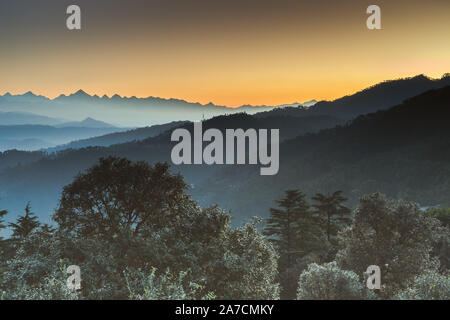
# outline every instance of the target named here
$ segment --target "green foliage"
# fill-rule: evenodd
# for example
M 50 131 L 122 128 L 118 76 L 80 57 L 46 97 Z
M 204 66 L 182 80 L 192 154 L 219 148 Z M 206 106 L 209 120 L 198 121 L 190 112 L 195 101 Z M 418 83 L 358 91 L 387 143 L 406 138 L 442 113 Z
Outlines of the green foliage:
M 437 219 L 441 222 L 443 226 L 448 227 L 450 227 L 450 208 L 430 208 L 426 210 L 426 214 L 432 216 Z
M 271 210 L 271 216 L 263 233 L 258 230 L 258 217 L 238 228 L 230 227 L 230 214 L 216 206 L 203 209 L 185 193 L 186 185 L 181 176 L 170 174 L 167 164 L 148 165 L 142 162 L 133 163 L 127 159 L 107 158 L 76 178 L 74 182 L 64 188 L 60 204 L 54 216 L 58 228 L 39 223 L 28 205 L 23 216 L 9 226 L 13 227 L 13 238 L 0 242 L 8 252 L 3 251 L 0 266 L 0 299 L 258 299 L 298 298 L 303 299 L 369 299 L 378 298 L 417 299 L 449 299 L 448 254 L 448 209 L 431 209 L 423 213 L 416 204 L 388 200 L 379 193 L 363 197 L 354 213 L 352 224 L 338 234 L 340 250 L 335 257 L 331 254 L 336 251 L 336 233 L 345 225 L 349 210 L 342 204 L 346 200 L 339 191 L 327 196 L 317 193 L 313 212 L 302 193 L 296 190 L 287 190 L 285 198 L 277 201 L 280 208 Z M 369 265 L 377 265 L 381 267 L 382 289 L 377 294 L 366 289 L 363 274 Z M 68 265 L 78 265 L 81 270 L 81 291 L 71 292 L 66 285 L 67 275 L 66 270 Z M 7 212 L 0 211 L 0 221 Z
M 279 288 L 276 282 L 278 255 L 269 241 L 258 231 L 257 226 L 259 219 L 254 219 L 252 223 L 247 223 L 239 229 L 230 229 L 224 234 L 222 254 L 219 260 L 213 262 L 213 268 L 210 273 L 206 274 L 213 285 L 210 289 L 221 299 L 279 299 Z
M 298 282 L 297 299 L 302 300 L 344 300 L 367 299 L 373 299 L 377 297 L 372 292 L 367 289 L 357 275 L 352 271 L 344 270 L 340 269 L 336 262 L 332 262 L 321 265 L 315 263 L 308 265 L 307 270 L 303 271 L 299 278 Z
M 439 237 L 448 232 L 448 229 L 443 228 L 438 220 L 422 212 L 416 204 L 407 202 L 387 200 L 383 195 L 377 193 L 372 195 L 362 197 L 359 205 L 355 212 L 353 224 L 340 235 L 340 241 L 343 248 L 338 254 L 336 259 L 341 268 L 354 271 L 357 275 L 363 275 L 369 265 L 378 265 L 381 269 L 382 288 L 379 294 L 384 298 L 390 298 L 400 290 L 405 289 L 411 280 L 425 270 L 436 270 L 439 264 L 438 260 L 432 256 L 433 244 Z
M 433 255 L 438 257 L 440 262 L 440 270 L 443 272 L 447 272 L 450 268 L 450 208 L 433 208 L 426 210 L 425 214 L 433 217 L 439 220 L 443 226 L 447 229 L 446 232 L 442 232 L 438 234 L 436 238 L 437 238 L 433 244 Z
M 40 226 L 37 216 L 31 211 L 31 206 L 28 202 L 25 209 L 25 215 L 19 216 L 16 223 L 10 223 L 9 225 L 12 229 L 13 232 L 12 237 L 15 240 L 20 240 L 25 238 L 34 230 Z
M 309 253 L 316 245 L 321 235 L 320 231 L 317 226 L 317 222 L 313 215 L 309 205 L 305 199 L 305 195 L 297 190 L 287 190 L 283 199 L 277 201 L 278 205 L 283 209 L 270 208 L 270 218 L 267 219 L 267 224 L 264 231 L 265 235 L 269 236 L 271 240 L 280 253 L 280 267 L 283 268 L 292 266 L 296 259 Z
M 450 274 L 443 274 L 433 271 L 428 271 L 416 277 L 413 282 L 409 287 L 405 289 L 395 296 L 396 299 L 409 300 L 450 300 Z
M 271 241 L 277 249 L 280 256 L 278 264 L 282 289 L 282 298 L 291 299 L 295 298 L 295 285 L 298 274 L 293 266 L 298 266 L 297 261 L 314 251 L 320 250 L 323 237 L 317 217 L 313 215 L 309 205 L 305 199 L 305 195 L 297 190 L 287 190 L 283 199 L 276 201 L 281 209 L 270 208 L 270 218 L 267 219 L 267 223 L 263 233 L 269 237 Z
M 173 276 L 169 270 L 157 276 L 156 269 L 152 269 L 149 274 L 145 274 L 141 271 L 124 272 L 129 292 L 129 298 L 133 300 L 189 300 L 197 298 L 202 287 L 194 283 L 190 282 L 186 284 L 185 279 L 188 272 L 180 272 L 178 276 Z M 214 293 L 210 293 L 203 297 L 203 299 L 211 299 L 215 297 Z
M 113 238 L 124 229 L 131 229 L 137 234 L 147 225 L 161 226 L 186 204 L 188 198 L 184 193 L 186 185 L 181 176 L 169 174 L 169 165 L 158 163 L 153 167 L 144 162 L 133 163 L 127 159 L 110 157 L 100 159 L 99 163 L 95 165 L 85 173 L 78 176 L 73 183 L 64 187 L 59 207 L 54 216 L 54 220 L 59 224 L 60 229 L 66 232 L 73 232 L 79 235 L 86 236 L 96 235 L 100 237 Z
M 156 164 L 153 168 L 144 162 L 132 163 L 126 159 L 106 158 L 85 173 L 78 176 L 73 183 L 64 188 L 60 206 L 55 213 L 55 220 L 59 223 L 56 230 L 47 225 L 36 228 L 25 237 L 18 238 L 16 254 L 8 261 L 4 282 L 0 285 L 7 292 L 8 298 L 22 299 L 45 297 L 75 298 L 63 292 L 59 274 L 54 274 L 59 264 L 80 266 L 82 282 L 77 298 L 88 299 L 170 299 L 174 298 L 187 299 L 263 299 L 278 298 L 278 286 L 275 282 L 277 270 L 277 255 L 271 244 L 258 230 L 255 223 L 249 223 L 238 229 L 230 228 L 230 215 L 217 207 L 201 208 L 184 193 L 186 186 L 181 176 L 170 174 L 166 164 Z

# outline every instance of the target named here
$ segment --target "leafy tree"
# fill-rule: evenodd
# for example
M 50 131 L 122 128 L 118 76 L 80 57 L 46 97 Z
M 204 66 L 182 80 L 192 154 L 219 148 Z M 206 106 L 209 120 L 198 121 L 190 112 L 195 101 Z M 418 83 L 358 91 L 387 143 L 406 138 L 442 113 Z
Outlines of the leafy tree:
M 213 295 L 218 298 L 253 299 L 266 299 L 278 297 L 278 287 L 275 281 L 277 270 L 277 256 L 274 249 L 252 223 L 238 229 L 230 228 L 230 215 L 217 207 L 201 208 L 185 194 L 186 185 L 181 176 L 170 174 L 168 164 L 158 164 L 151 166 L 143 162 L 133 163 L 126 159 L 110 158 L 100 159 L 99 163 L 76 178 L 74 182 L 64 188 L 59 207 L 54 216 L 58 226 L 56 232 L 39 230 L 33 234 L 52 242 L 50 246 L 39 247 L 47 241 L 39 241 L 26 247 L 22 246 L 10 265 L 8 287 L 18 282 L 14 275 L 21 274 L 24 270 L 38 268 L 34 274 L 39 274 L 40 280 L 50 275 L 59 259 L 81 266 L 82 274 L 82 297 L 89 299 L 125 299 L 131 296 L 135 298 L 152 298 L 153 294 L 145 295 L 145 290 L 153 287 L 160 288 L 163 281 L 188 297 L 203 298 Z M 41 284 L 32 277 L 26 279 L 26 285 L 36 288 Z M 131 292 L 128 284 L 136 283 L 137 279 L 147 279 L 145 287 L 131 286 Z M 165 270 L 170 270 L 171 277 L 167 277 Z M 191 284 L 195 284 L 196 290 L 192 291 Z M 177 277 L 184 274 L 182 281 Z M 23 254 L 27 252 L 27 259 Z
M 302 300 L 340 300 L 373 299 L 377 296 L 367 289 L 357 275 L 353 271 L 341 270 L 334 260 L 333 262 L 332 262 L 321 265 L 315 263 L 308 265 L 308 269 L 301 274 L 298 281 L 297 299 Z
M 438 259 L 432 257 L 433 243 L 444 234 L 448 233 L 448 229 L 442 227 L 438 220 L 425 213 L 414 203 L 388 200 L 385 196 L 377 193 L 361 198 L 359 206 L 355 211 L 353 224 L 340 234 L 340 242 L 343 248 L 337 255 L 336 260 L 341 268 L 354 271 L 357 275 L 363 275 L 369 265 L 376 265 L 380 267 L 381 271 L 382 287 L 379 294 L 384 298 L 388 298 L 407 287 L 413 278 L 427 270 L 437 270 L 439 265 Z
M 249 299 L 253 300 L 262 299 L 279 299 L 280 295 L 279 285 L 276 283 L 278 255 L 272 245 L 257 228 L 260 218 L 254 218 L 252 222 L 246 223 L 241 228 L 233 229 L 227 227 L 227 231 L 223 235 L 223 241 L 220 258 L 212 262 L 214 267 L 210 271 L 205 273 L 210 279 L 209 289 L 204 293 L 213 292 L 218 298 L 225 299 Z M 209 246 L 210 251 L 215 249 Z
M 412 284 L 395 296 L 396 299 L 407 300 L 450 300 L 450 274 L 443 274 L 433 271 L 427 271 L 420 275 L 415 278 Z
M 440 262 L 440 270 L 443 272 L 447 272 L 450 268 L 450 231 L 442 232 L 437 240 L 433 244 L 433 255 L 438 257 Z M 443 226 L 448 230 L 450 230 L 450 208 L 431 208 L 427 209 L 425 214 L 433 217 L 439 220 Z
M 123 230 L 131 229 L 137 235 L 145 225 L 163 226 L 165 220 L 170 218 L 188 202 L 184 191 L 187 187 L 181 176 L 169 174 L 169 165 L 158 163 L 153 167 L 145 162 L 132 163 L 129 159 L 109 157 L 100 159 L 99 163 L 94 166 L 85 173 L 79 175 L 74 182 L 64 188 L 62 194 L 59 207 L 55 213 L 54 218 L 62 230 L 74 232 L 83 235 L 95 235 L 108 238 L 117 236 Z
M 40 226 L 37 216 L 31 211 L 31 206 L 28 202 L 25 209 L 25 215 L 17 217 L 17 223 L 10 223 L 9 225 L 12 229 L 13 233 L 12 234 L 12 238 L 16 240 L 21 240 L 25 238 L 34 230 Z
M 141 271 L 127 271 L 126 274 L 127 287 L 129 292 L 129 299 L 134 300 L 188 300 L 195 299 L 202 287 L 194 283 L 190 282 L 186 285 L 185 280 L 187 272 L 180 272 L 179 276 L 175 276 L 168 270 L 158 276 L 155 268 L 148 274 L 146 274 Z M 211 299 L 215 297 L 213 293 L 211 293 L 203 297 L 203 299 Z
M 332 235 L 334 237 L 339 229 L 338 222 L 344 222 L 349 220 L 344 216 L 351 212 L 351 210 L 342 204 L 348 200 L 348 199 L 342 195 L 342 191 L 337 191 L 330 195 L 325 195 L 318 192 L 312 199 L 316 201 L 317 203 L 313 205 L 313 206 L 318 214 L 325 219 L 325 223 L 324 223 L 326 231 L 327 239 L 330 243 Z
M 430 208 L 426 210 L 426 214 L 430 215 L 437 219 L 441 222 L 443 226 L 448 227 L 450 227 L 450 208 Z

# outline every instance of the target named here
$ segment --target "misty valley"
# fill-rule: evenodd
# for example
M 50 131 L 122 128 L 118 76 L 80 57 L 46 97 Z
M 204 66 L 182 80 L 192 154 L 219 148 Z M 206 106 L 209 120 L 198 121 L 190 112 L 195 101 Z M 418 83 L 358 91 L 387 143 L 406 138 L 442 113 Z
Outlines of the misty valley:
M 3 259 L 0 263 L 0 290 L 2 299 L 393 299 L 448 299 L 450 293 L 448 277 L 449 260 L 450 168 L 450 77 L 446 74 L 438 80 L 423 76 L 387 81 L 333 101 L 320 101 L 311 105 L 230 108 L 166 100 L 90 96 L 82 92 L 52 100 L 31 94 L 24 96 L 0 95 L 0 248 Z M 376 266 L 381 274 L 380 287 L 367 288 L 365 273 L 369 266 Z M 78 291 L 66 287 L 67 272 L 74 264 L 81 275 Z M 205 314 L 213 311 L 182 305 L 180 314 Z M 70 111 L 52 117 L 52 109 L 63 105 Z M 252 305 L 236 311 L 231 305 L 230 313 L 254 311 Z M 100 114 L 105 109 L 114 110 L 114 119 Z M 189 117 L 177 110 L 181 106 L 192 110 Z

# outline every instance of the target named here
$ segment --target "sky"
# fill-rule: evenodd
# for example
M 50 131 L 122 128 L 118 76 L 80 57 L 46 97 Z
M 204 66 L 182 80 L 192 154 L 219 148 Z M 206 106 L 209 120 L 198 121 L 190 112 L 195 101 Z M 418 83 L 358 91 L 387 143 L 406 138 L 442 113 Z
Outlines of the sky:
M 316 0 L 312 1 L 290 0 L 102 0 L 0 0 L 0 95 L 9 92 L 15 94 L 31 91 L 52 98 L 82 89 L 90 94 L 174 98 L 206 104 L 210 102 L 234 107 L 246 104 L 259 105 L 274 105 L 312 100 L 331 100 L 357 91 L 381 81 L 423 74 L 437 78 L 450 71 L 450 0 L 444 0 L 353 0 Z M 72 3 L 81 7 L 82 30 L 71 30 L 66 29 L 66 9 Z M 366 26 L 366 7 L 375 3 L 381 7 L 381 30 L 369 30 Z

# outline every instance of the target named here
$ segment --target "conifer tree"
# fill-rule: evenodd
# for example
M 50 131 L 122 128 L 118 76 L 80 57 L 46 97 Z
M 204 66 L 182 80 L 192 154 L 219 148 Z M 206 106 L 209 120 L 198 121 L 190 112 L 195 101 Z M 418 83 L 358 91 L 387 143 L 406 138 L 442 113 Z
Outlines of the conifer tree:
M 336 235 L 338 228 L 339 222 L 344 222 L 349 219 L 345 216 L 351 212 L 351 210 L 342 204 L 348 200 L 348 199 L 342 195 L 342 191 L 339 190 L 330 195 L 325 195 L 318 192 L 312 199 L 316 201 L 317 203 L 313 205 L 315 211 L 323 220 L 322 224 L 325 228 L 328 242 L 330 242 L 332 236 Z
M 26 238 L 32 231 L 40 226 L 37 216 L 31 211 L 31 206 L 28 202 L 25 209 L 25 215 L 19 216 L 16 223 L 10 223 L 9 225 L 12 229 L 13 233 L 12 236 L 13 239 L 20 240 Z
M 263 233 L 269 237 L 279 251 L 280 257 L 279 265 L 281 270 L 291 266 L 295 263 L 296 258 L 304 255 L 308 253 L 311 246 L 317 239 L 319 231 L 311 211 L 310 206 L 305 199 L 305 195 L 297 190 L 287 190 L 285 193 L 285 198 L 276 201 L 281 209 L 273 208 L 270 209 L 270 217 L 267 221 L 267 225 Z

